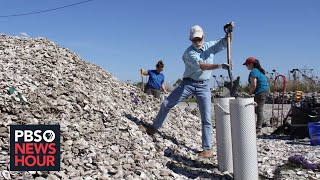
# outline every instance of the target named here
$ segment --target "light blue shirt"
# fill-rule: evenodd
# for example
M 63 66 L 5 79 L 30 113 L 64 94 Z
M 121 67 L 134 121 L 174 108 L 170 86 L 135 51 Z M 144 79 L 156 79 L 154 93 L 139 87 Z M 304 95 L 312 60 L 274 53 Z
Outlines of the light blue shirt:
M 261 72 L 257 68 L 253 68 L 250 72 L 248 80 L 249 82 L 249 84 L 251 84 L 250 77 L 253 77 L 257 79 L 257 83 L 256 88 L 254 92 L 254 94 L 259 94 L 265 91 L 268 91 L 269 90 L 269 86 L 266 75 Z
M 186 49 L 184 53 L 182 58 L 185 64 L 185 71 L 183 77 L 186 78 L 188 77 L 193 79 L 197 81 L 207 80 L 211 78 L 211 74 L 212 70 L 201 70 L 199 63 L 212 64 L 213 64 L 213 61 L 215 54 L 221 51 L 227 47 L 227 42 L 226 38 L 222 38 L 216 41 L 214 41 L 204 42 L 202 47 L 201 49 L 197 49 L 192 45 Z

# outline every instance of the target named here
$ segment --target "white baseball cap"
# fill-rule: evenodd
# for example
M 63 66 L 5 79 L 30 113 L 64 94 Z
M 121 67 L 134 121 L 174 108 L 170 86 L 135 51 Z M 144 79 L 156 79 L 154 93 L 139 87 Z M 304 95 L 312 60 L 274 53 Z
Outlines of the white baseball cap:
M 204 33 L 202 29 L 199 25 L 197 25 L 193 26 L 190 30 L 190 39 L 196 38 L 197 37 L 202 38 L 204 34 Z

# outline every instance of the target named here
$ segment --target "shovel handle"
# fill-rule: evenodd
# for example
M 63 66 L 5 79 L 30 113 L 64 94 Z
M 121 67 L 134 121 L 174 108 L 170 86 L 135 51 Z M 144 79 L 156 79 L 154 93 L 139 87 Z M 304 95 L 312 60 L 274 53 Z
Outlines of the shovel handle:
M 231 35 L 232 32 L 231 32 L 227 34 L 227 57 L 228 63 L 230 70 L 232 70 L 232 66 L 231 55 L 231 37 L 230 39 Z
M 142 74 L 141 77 L 142 81 L 141 86 L 141 90 L 144 91 L 143 76 Z
M 230 33 L 227 33 L 227 59 L 229 67 L 228 69 L 228 73 L 230 81 L 231 82 L 233 82 L 232 71 L 232 67 L 231 52 L 231 38 L 232 32 L 228 32 Z

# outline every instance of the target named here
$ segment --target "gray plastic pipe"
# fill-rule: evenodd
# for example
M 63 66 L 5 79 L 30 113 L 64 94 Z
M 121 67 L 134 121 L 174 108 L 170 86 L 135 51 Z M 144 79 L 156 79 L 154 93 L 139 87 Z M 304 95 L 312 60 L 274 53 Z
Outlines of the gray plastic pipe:
M 235 99 L 230 99 L 230 112 L 231 124 L 232 146 L 233 162 L 234 180 L 258 180 L 258 166 L 257 157 L 256 136 L 255 113 L 254 111 L 255 103 L 253 98 L 239 98 Z
M 236 99 L 233 97 L 229 97 L 227 98 L 218 98 L 214 99 L 214 107 L 216 126 L 216 133 L 217 149 L 217 153 L 218 167 L 219 171 L 223 171 L 221 172 L 227 171 L 231 173 L 233 172 L 233 165 L 232 152 L 231 125 L 230 118 L 229 103 L 230 99 Z

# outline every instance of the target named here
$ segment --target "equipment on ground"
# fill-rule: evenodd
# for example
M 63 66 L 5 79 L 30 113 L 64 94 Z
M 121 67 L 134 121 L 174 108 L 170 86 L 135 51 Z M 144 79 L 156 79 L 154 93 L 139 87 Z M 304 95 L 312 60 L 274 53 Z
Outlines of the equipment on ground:
M 302 91 L 296 91 L 295 94 L 292 99 L 291 106 L 290 110 L 286 116 L 283 120 L 283 124 L 276 129 L 272 134 L 282 134 L 289 135 L 291 140 L 292 139 L 299 138 L 304 138 L 309 136 L 309 132 L 308 125 L 309 122 L 319 122 L 320 120 L 320 101 L 318 97 L 314 96 L 309 97 L 305 96 L 303 96 Z
M 272 127 L 278 127 L 279 125 L 283 125 L 284 121 L 284 96 L 286 89 L 286 79 L 284 75 L 278 75 L 275 77 L 274 84 L 273 95 L 272 112 L 271 123 L 270 123 Z M 278 98 L 274 98 L 277 96 L 278 96 Z
M 308 137 L 309 135 L 308 122 L 320 122 L 320 101 L 315 96 L 311 97 L 304 97 L 302 91 L 295 91 L 292 97 L 291 102 L 291 106 L 286 116 L 284 116 L 284 95 L 286 91 L 286 79 L 284 75 L 276 75 L 274 82 L 273 100 L 272 109 L 272 116 L 270 120 L 271 126 L 277 128 L 272 134 L 276 135 L 277 134 L 282 134 L 289 135 L 291 139 Z

